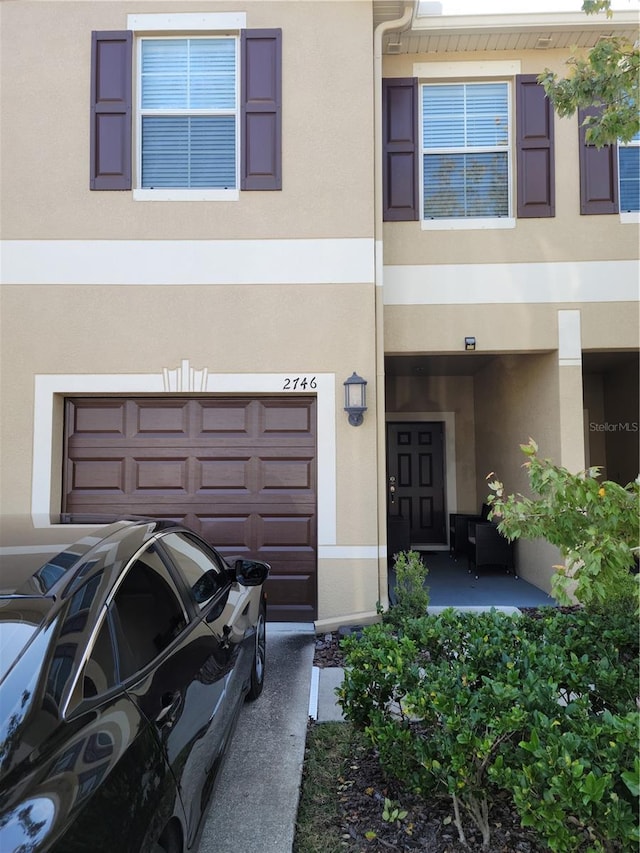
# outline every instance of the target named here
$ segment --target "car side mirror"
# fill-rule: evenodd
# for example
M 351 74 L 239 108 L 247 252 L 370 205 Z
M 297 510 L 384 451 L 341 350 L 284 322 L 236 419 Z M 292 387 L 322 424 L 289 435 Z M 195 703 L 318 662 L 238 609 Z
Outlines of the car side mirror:
M 270 571 L 270 566 L 266 562 L 242 559 L 237 559 L 230 573 L 235 581 L 247 587 L 262 585 L 267 579 Z

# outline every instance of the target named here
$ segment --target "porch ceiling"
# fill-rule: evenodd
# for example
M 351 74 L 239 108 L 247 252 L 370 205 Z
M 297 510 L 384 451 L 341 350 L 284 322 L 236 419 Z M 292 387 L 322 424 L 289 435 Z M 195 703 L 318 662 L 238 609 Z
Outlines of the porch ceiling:
M 420 355 L 398 356 L 386 356 L 385 361 L 385 373 L 390 376 L 466 376 L 473 375 L 491 363 L 497 356 L 474 352 L 469 352 L 458 355 L 438 355 L 430 356 Z
M 468 376 L 473 375 L 490 364 L 493 360 L 502 356 L 494 354 L 471 352 L 466 352 L 454 355 L 401 355 L 385 357 L 385 374 L 391 376 Z M 584 351 L 582 357 L 584 374 L 605 373 L 631 366 L 639 367 L 640 354 L 636 351 Z
M 391 32 L 383 36 L 383 55 L 410 54 L 443 54 L 447 53 L 490 50 L 499 51 L 580 47 L 591 48 L 599 39 L 623 34 L 633 39 L 638 38 L 638 11 L 616 11 L 610 20 L 603 14 L 587 16 L 580 11 L 564 12 L 492 14 L 476 15 L 443 15 L 440 3 L 421 0 L 373 0 L 373 22 L 375 27 L 382 23 L 400 18 L 406 5 L 413 6 L 412 26 L 403 33 Z
M 618 370 L 624 367 L 634 366 L 638 368 L 640 357 L 639 351 L 609 351 L 605 352 L 591 351 L 584 351 L 582 355 L 583 369 L 583 373 L 587 374 L 600 373 L 605 373 Z

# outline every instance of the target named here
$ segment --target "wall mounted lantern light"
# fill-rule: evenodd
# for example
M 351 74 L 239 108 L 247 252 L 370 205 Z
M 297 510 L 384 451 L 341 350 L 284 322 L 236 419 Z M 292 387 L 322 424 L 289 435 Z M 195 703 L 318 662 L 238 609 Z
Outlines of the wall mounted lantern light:
M 345 404 L 344 409 L 348 414 L 349 423 L 353 426 L 358 426 L 362 424 L 363 420 L 363 414 L 367 410 L 366 401 L 366 389 L 367 381 L 354 372 L 344 383 L 345 393 Z
M 466 351 L 475 351 L 476 347 L 476 341 L 475 337 L 465 337 L 464 341 L 466 346 L 464 347 Z

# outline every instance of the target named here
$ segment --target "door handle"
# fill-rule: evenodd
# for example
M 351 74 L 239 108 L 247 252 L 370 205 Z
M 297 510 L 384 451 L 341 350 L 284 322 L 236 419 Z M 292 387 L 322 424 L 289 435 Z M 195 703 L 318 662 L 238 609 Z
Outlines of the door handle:
M 169 692 L 163 694 L 161 698 L 161 709 L 155 720 L 156 724 L 166 726 L 171 726 L 174 724 L 177 714 L 182 702 L 181 692 L 177 691 L 173 693 Z
M 395 501 L 396 484 L 396 480 L 395 476 L 389 476 L 389 491 L 391 499 L 392 505 Z

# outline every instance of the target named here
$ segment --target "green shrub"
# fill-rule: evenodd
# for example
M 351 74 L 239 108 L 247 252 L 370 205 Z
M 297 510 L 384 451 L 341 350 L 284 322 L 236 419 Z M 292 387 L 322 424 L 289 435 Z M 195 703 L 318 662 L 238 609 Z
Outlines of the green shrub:
M 637 798 L 632 796 L 632 788 L 624 780 L 632 774 L 633 761 L 638 749 L 638 715 L 634 712 L 621 717 L 606 711 L 599 717 L 589 714 L 585 702 L 579 702 L 567 713 L 550 718 L 536 711 L 533 717 L 534 726 L 519 744 L 519 750 L 511 759 L 492 768 L 491 775 L 511 793 L 523 825 L 534 828 L 552 850 L 561 853 L 584 850 L 592 851 L 637 850 L 639 840 Z
M 638 639 L 633 620 L 607 620 L 582 611 L 566 615 L 550 609 L 539 620 L 496 613 L 472 614 L 446 611 L 440 616 L 405 620 L 399 628 L 382 624 L 365 629 L 361 638 L 350 638 L 344 645 L 347 667 L 339 698 L 346 718 L 362 728 L 378 751 L 383 768 L 417 794 L 446 794 L 452 799 L 459 836 L 465 842 L 462 816 L 466 813 L 482 833 L 485 847 L 490 845 L 489 817 L 492 800 L 500 790 L 510 793 L 524 823 L 534 828 L 551 848 L 559 853 L 583 850 L 632 850 L 638 808 L 631 783 L 638 749 L 638 715 L 635 704 L 638 675 Z
M 530 488 L 537 497 L 529 498 L 519 494 L 506 496 L 503 483 L 496 479 L 488 483 L 491 493 L 486 499 L 491 508 L 490 517 L 497 521 L 500 532 L 510 540 L 543 538 L 559 549 L 565 564 L 553 567 L 557 570 L 552 578 L 552 594 L 560 603 L 570 603 L 573 595 L 584 606 L 607 611 L 614 600 L 616 609 L 638 609 L 640 589 L 640 575 L 630 574 L 639 553 L 639 536 L 638 509 L 640 498 L 640 477 L 625 487 L 611 481 L 599 481 L 600 468 L 594 467 L 575 474 L 538 456 L 538 445 L 530 438 L 529 443 L 520 447 L 527 460 L 523 466 L 527 469 Z
M 428 570 L 417 551 L 400 552 L 395 555 L 394 566 L 396 582 L 395 587 L 396 602 L 383 617 L 385 621 L 396 626 L 401 624 L 405 619 L 425 616 L 429 602 L 429 589 L 425 586 L 425 582 Z

